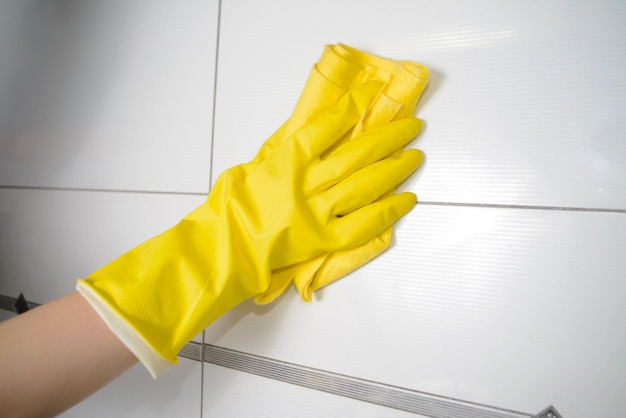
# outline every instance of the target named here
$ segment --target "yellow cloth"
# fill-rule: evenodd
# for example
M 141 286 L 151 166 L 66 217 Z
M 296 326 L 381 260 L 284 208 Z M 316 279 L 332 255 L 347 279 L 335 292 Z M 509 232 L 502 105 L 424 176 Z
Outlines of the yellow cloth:
M 289 119 L 263 146 L 253 161 L 260 161 L 265 158 L 294 131 L 316 115 L 320 110 L 332 105 L 348 90 L 365 82 L 375 80 L 384 83 L 384 90 L 372 103 L 352 132 L 352 137 L 386 123 L 413 115 L 418 101 L 428 82 L 429 71 L 425 66 L 409 61 L 400 61 L 383 58 L 340 44 L 326 46 L 321 58 L 312 70 L 293 113 Z M 389 228 L 374 239 L 356 248 L 323 254 L 311 260 L 272 271 L 272 280 L 268 290 L 254 299 L 257 304 L 269 303 L 279 296 L 292 281 L 298 290 L 302 299 L 307 302 L 312 300 L 312 292 L 342 277 L 371 260 L 390 246 L 393 228 Z M 392 189 L 386 196 L 394 194 Z
M 382 83 L 366 82 L 352 89 L 338 100 L 336 104 L 321 111 L 287 136 L 262 159 L 227 169 L 217 180 L 206 201 L 175 226 L 135 248 L 77 283 L 77 288 L 115 333 L 156 377 L 176 361 L 176 355 L 185 344 L 221 315 L 244 300 L 266 291 L 270 284 L 271 272 L 329 253 L 357 247 L 373 239 L 411 209 L 416 202 L 413 193 L 394 194 L 381 200 L 381 196 L 401 182 L 419 166 L 423 155 L 418 150 L 409 150 L 397 155 L 391 155 L 413 139 L 421 128 L 421 122 L 413 118 L 405 118 L 359 134 L 353 134 L 355 126 L 382 91 Z M 350 141 L 341 141 L 346 136 L 352 137 Z

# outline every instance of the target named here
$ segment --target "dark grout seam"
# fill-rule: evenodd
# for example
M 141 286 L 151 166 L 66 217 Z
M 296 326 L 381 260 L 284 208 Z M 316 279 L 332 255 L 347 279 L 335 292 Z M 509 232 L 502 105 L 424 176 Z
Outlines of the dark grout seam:
M 426 201 L 418 200 L 417 205 L 426 206 L 470 207 L 481 208 L 515 209 L 526 210 L 562 211 L 600 213 L 607 213 L 626 214 L 626 209 L 610 208 L 592 208 L 578 207 L 556 206 L 530 205 L 499 204 L 485 203 L 459 202 Z M 207 196 L 207 193 L 199 192 L 156 191 L 142 190 L 114 189 L 83 188 L 61 187 L 35 186 L 22 186 L 0 185 L 0 190 L 4 189 L 11 190 L 29 190 L 52 191 L 75 192 L 110 193 L 142 194 L 151 195 L 170 195 L 193 196 Z M 213 138 L 211 141 L 211 161 L 213 157 Z M 210 179 L 210 184 L 212 180 L 212 173 Z M 209 185 L 209 191 L 211 186 Z
M 213 168 L 215 136 L 216 115 L 219 61 L 221 25 L 222 0 L 218 0 L 218 5 L 216 27 L 215 60 L 214 70 L 213 91 L 211 122 L 210 144 L 209 157 L 210 166 L 208 187 L 207 194 L 211 191 L 213 180 Z M 204 350 L 199 349 L 199 354 L 198 359 L 201 363 L 200 402 L 200 418 L 204 417 L 204 381 L 205 365 Z M 205 333 L 203 330 L 202 337 L 202 345 L 204 345 Z
M 220 45 L 222 1 L 220 0 L 218 2 L 217 29 L 216 32 L 216 42 L 215 61 L 214 72 L 213 95 L 212 112 L 211 131 L 210 152 L 209 159 L 211 168 L 209 172 L 209 186 L 208 191 L 210 191 L 213 183 L 213 169 L 214 165 L 213 162 L 214 154 L 215 132 L 216 119 L 217 97 L 218 79 L 219 61 Z
M 457 202 L 422 201 L 418 200 L 417 204 L 427 206 L 439 206 L 462 207 L 490 208 L 511 209 L 534 210 L 557 211 L 589 212 L 604 213 L 626 213 L 626 209 L 600 208 L 569 207 L 563 206 L 522 205 L 504 204 L 477 203 Z
M 195 196 L 206 196 L 206 193 L 196 192 L 161 191 L 140 190 L 122 189 L 112 189 L 90 188 L 59 187 L 43 186 L 22 186 L 0 185 L 0 190 L 4 189 L 11 190 L 23 190 L 46 191 L 77 192 L 106 193 L 144 194 L 149 195 L 172 195 Z

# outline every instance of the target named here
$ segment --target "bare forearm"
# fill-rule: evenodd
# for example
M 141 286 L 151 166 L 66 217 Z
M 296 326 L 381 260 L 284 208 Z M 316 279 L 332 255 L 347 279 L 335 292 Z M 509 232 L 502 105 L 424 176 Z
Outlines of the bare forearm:
M 80 294 L 74 292 L 69 295 L 39 307 L 17 317 L 0 323 L 0 371 L 0 404 L 4 413 L 12 417 L 30 417 L 53 416 L 81 401 L 129 369 L 137 360 L 129 350 L 121 343 Z

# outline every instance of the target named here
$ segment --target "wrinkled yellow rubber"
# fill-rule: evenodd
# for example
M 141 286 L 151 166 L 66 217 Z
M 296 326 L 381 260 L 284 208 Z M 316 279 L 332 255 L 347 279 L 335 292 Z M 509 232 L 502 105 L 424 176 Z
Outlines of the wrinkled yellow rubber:
M 133 330 L 141 344 L 145 344 L 167 362 L 174 363 L 180 349 L 218 317 L 244 300 L 267 291 L 272 286 L 271 271 L 278 277 L 280 270 L 327 253 L 335 253 L 363 245 L 387 229 L 415 205 L 415 196 L 410 193 L 395 194 L 383 199 L 379 198 L 413 172 L 421 162 L 422 154 L 413 149 L 391 157 L 393 150 L 400 149 L 415 137 L 421 128 L 421 122 L 413 118 L 405 118 L 356 135 L 353 130 L 384 89 L 381 82 L 366 82 L 350 90 L 333 105 L 321 111 L 292 132 L 261 159 L 227 169 L 218 179 L 205 202 L 170 229 L 133 249 L 78 283 L 78 287 L 121 339 L 134 348 Z M 132 351 L 145 363 L 141 349 Z M 342 141 L 348 136 L 353 138 L 347 142 Z M 117 325 L 116 317 L 124 322 Z
M 346 91 L 365 82 L 375 80 L 384 84 L 382 93 L 375 99 L 351 132 L 351 137 L 357 136 L 364 132 L 394 120 L 398 120 L 413 115 L 418 101 L 428 83 L 429 71 L 425 66 L 409 61 L 400 61 L 383 58 L 340 44 L 326 46 L 321 58 L 312 70 L 293 113 L 289 119 L 263 146 L 254 160 L 259 162 L 268 155 L 293 132 L 325 108 L 334 104 Z M 303 300 L 310 302 L 314 291 L 335 281 L 366 263 L 388 248 L 391 242 L 393 229 L 389 228 L 375 238 L 356 248 L 323 254 L 313 259 L 273 272 L 270 287 L 266 292 L 255 297 L 255 303 L 260 304 L 270 303 L 277 297 L 293 282 Z M 395 190 L 389 190 L 385 197 L 392 195 Z

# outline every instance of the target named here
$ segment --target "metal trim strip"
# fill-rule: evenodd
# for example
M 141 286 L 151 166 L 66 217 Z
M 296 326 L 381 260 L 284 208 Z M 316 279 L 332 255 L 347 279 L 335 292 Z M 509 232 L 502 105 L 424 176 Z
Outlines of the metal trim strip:
M 395 409 L 436 418 L 452 417 L 475 418 L 558 418 L 562 416 L 551 406 L 536 415 L 461 400 L 377 382 L 256 355 L 222 347 L 192 341 L 185 345 L 178 356 L 191 360 L 208 363 L 302 387 Z M 0 309 L 12 311 L 16 298 L 0 294 Z M 40 305 L 28 301 L 29 306 L 35 307 Z

